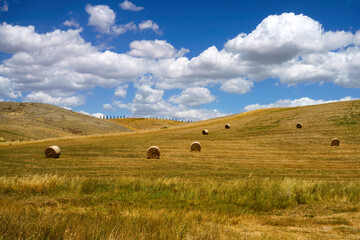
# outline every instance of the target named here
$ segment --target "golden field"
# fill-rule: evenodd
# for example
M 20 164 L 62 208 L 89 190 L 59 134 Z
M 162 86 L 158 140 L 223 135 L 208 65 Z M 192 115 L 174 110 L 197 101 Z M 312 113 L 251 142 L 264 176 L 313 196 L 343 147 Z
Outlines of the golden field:
M 24 141 L 73 136 L 81 136 L 105 133 L 130 132 L 131 130 L 123 126 L 106 121 L 83 114 L 48 104 L 41 103 L 7 102 L 0 102 L 0 142 L 15 141 Z
M 127 128 L 134 131 L 146 131 L 151 130 L 166 129 L 170 127 L 178 126 L 187 125 L 187 123 L 179 121 L 171 120 L 160 119 L 138 118 L 119 118 L 117 119 L 111 119 L 107 120 L 107 121 L 118 124 L 119 125 Z
M 61 138 L 29 142 L 0 143 L 0 239 L 330 239 L 360 239 L 360 101 L 348 101 L 314 106 L 257 110 L 231 116 L 161 129 L 106 135 Z M 61 149 L 61 156 L 57 159 L 45 159 L 44 150 L 51 145 L 58 145 Z M 154 145 L 161 149 L 160 160 L 146 159 L 146 150 Z M 190 144 L 198 140 L 202 147 L 201 152 L 190 152 Z M 340 146 L 330 146 L 330 140 L 335 137 L 340 138 Z M 201 135 L 203 129 L 209 129 L 209 136 Z M 295 127 L 299 121 L 303 126 L 302 130 Z M 223 128 L 226 123 L 232 124 L 230 129 Z M 139 125 L 137 129 L 148 129 Z

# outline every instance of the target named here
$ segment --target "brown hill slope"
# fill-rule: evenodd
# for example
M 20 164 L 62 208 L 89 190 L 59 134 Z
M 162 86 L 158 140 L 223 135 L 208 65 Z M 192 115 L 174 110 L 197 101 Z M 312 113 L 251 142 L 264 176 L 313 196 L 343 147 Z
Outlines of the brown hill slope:
M 153 239 L 217 239 L 360 239 L 360 101 L 350 101 L 313 106 L 286 108 L 263 109 L 167 129 L 87 137 L 50 139 L 41 141 L 0 144 L 0 235 L 10 239 L 40 238 L 115 239 L 139 239 L 139 235 Z M 44 150 L 50 145 L 58 145 L 61 149 L 61 156 L 57 159 L 45 159 Z M 146 150 L 154 144 L 161 149 L 160 159 L 146 159 Z M 201 152 L 190 152 L 190 144 L 194 141 L 199 141 L 202 147 Z M 333 136 L 340 139 L 340 146 L 329 146 Z M 203 129 L 209 129 L 209 135 L 201 135 Z M 296 123 L 302 123 L 303 129 L 296 128 Z M 224 129 L 227 123 L 231 124 L 231 129 Z
M 106 121 L 51 105 L 48 104 L 36 103 L 0 102 L 0 141 L 26 140 L 35 139 L 40 139 L 78 135 L 83 135 L 98 134 L 120 132 L 129 132 L 131 130 L 122 126 Z
M 189 124 L 181 121 L 168 120 L 162 119 L 158 119 L 138 118 L 120 118 L 118 119 L 112 119 L 107 121 L 109 121 L 131 129 L 135 131 L 144 130 L 148 130 L 165 129 L 171 127 Z

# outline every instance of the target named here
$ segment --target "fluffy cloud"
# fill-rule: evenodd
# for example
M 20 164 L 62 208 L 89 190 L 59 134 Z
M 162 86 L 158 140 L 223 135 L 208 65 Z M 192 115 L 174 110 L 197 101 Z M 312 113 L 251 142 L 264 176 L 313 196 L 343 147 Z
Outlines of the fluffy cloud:
M 309 54 L 303 57 L 301 61 L 290 61 L 273 69 L 274 76 L 278 78 L 282 83 L 295 84 L 305 82 L 323 82 L 328 81 L 344 87 L 353 87 L 360 88 L 360 82 L 358 76 L 359 72 L 358 63 L 360 60 L 360 48 L 357 46 L 345 48 L 347 49 L 334 52 L 331 51 L 324 54 Z
M 147 117 L 174 118 L 186 120 L 201 120 L 216 117 L 224 116 L 225 114 L 218 111 L 219 110 L 197 109 L 190 109 L 183 105 L 175 105 L 170 102 L 163 99 L 164 90 L 159 90 L 153 89 L 154 79 L 152 76 L 144 76 L 143 78 L 139 79 L 135 86 L 138 89 L 132 102 L 125 104 L 121 102 L 115 104 L 120 108 L 125 108 L 129 110 L 132 116 Z M 206 90 L 200 89 L 206 92 Z
M 221 89 L 222 90 L 226 92 L 234 93 L 239 94 L 244 94 L 250 91 L 253 86 L 254 85 L 252 81 L 249 81 L 245 79 L 241 78 L 234 78 L 226 81 L 222 84 Z
M 26 27 L 20 26 L 15 26 L 8 24 L 4 22 L 0 26 L 0 51 L 3 52 L 12 54 L 26 52 L 46 51 L 49 48 L 58 48 L 59 52 L 65 54 L 70 54 L 68 47 L 74 46 L 78 48 L 72 49 L 72 54 L 76 55 L 83 54 L 84 48 L 88 48 L 89 44 L 82 39 L 79 34 L 81 30 L 78 29 L 65 31 L 57 30 L 44 34 L 39 34 L 35 32 L 35 27 L 30 25 Z
M 80 28 L 80 24 L 73 19 L 69 20 L 66 20 L 63 24 L 64 26 L 71 27 Z
M 245 70 L 241 73 L 246 77 L 253 80 L 263 80 L 267 78 L 278 78 L 282 83 L 291 84 L 295 84 L 303 82 L 316 82 L 331 81 L 339 85 L 347 87 L 360 87 L 359 79 L 353 77 L 358 73 L 358 68 L 354 67 L 359 59 L 360 52 L 358 39 L 359 33 L 353 34 L 350 32 L 339 31 L 333 32 L 324 30 L 319 22 L 301 14 L 296 16 L 294 13 L 285 13 L 280 15 L 273 15 L 266 18 L 258 25 L 254 31 L 249 34 L 242 33 L 233 39 L 229 40 L 225 45 L 225 50 L 236 55 L 243 65 Z
M 79 113 L 86 115 L 91 116 L 91 114 L 85 111 L 79 111 Z
M 356 98 L 353 98 L 349 96 L 336 100 L 316 100 L 305 97 L 298 99 L 291 100 L 289 99 L 285 99 L 276 101 L 276 102 L 264 105 L 256 104 L 249 105 L 245 107 L 244 108 L 245 111 L 249 111 L 258 109 L 267 108 L 288 107 L 293 107 L 304 106 L 322 104 L 334 102 L 356 100 Z
M 215 100 L 217 98 L 211 94 L 209 90 L 209 89 L 202 87 L 191 87 L 193 88 L 188 88 L 183 91 L 180 95 L 175 95 L 170 98 L 169 101 L 176 104 L 191 106 L 200 106 L 200 105 L 209 103 Z
M 232 52 L 240 53 L 243 59 L 256 62 L 270 64 L 278 64 L 297 57 L 298 55 L 311 52 L 325 52 L 346 46 L 352 42 L 353 38 L 352 34 L 341 31 L 337 32 L 325 32 L 319 22 L 301 14 L 296 16 L 294 13 L 285 13 L 281 15 L 272 15 L 264 19 L 256 28 L 253 32 L 248 35 L 244 33 L 239 34 L 236 38 L 230 40 L 225 44 L 225 48 Z
M 164 92 L 163 90 L 157 90 L 152 88 L 151 85 L 145 84 L 136 84 L 137 91 L 134 98 L 132 102 L 127 104 L 126 107 L 132 114 L 134 116 L 150 117 L 151 116 L 163 117 L 168 116 L 169 112 L 173 110 L 171 105 L 162 99 Z
M 223 91 L 239 94 L 243 94 L 251 90 L 254 81 L 261 81 L 269 78 L 278 79 L 281 83 L 294 85 L 305 82 L 330 82 L 345 87 L 360 87 L 360 67 L 360 31 L 355 33 L 340 31 L 325 31 L 320 23 L 306 16 L 285 13 L 267 17 L 250 34 L 241 34 L 227 42 L 222 50 L 212 46 L 205 50 L 199 55 L 192 58 L 185 57 L 186 49 L 177 50 L 169 43 L 164 40 L 144 41 L 131 42 L 129 53 L 119 53 L 112 51 L 101 51 L 81 37 L 81 29 L 56 30 L 41 34 L 37 33 L 34 26 L 20 26 L 4 23 L 0 24 L 0 51 L 12 55 L 0 63 L 0 98 L 21 98 L 21 92 L 45 93 L 52 97 L 43 97 L 51 102 L 55 98 L 66 99 L 82 90 L 91 89 L 97 86 L 114 88 L 116 98 L 126 95 L 123 90 L 116 88 L 130 82 L 137 82 L 137 95 L 133 102 L 126 104 L 132 114 L 157 113 L 176 117 L 174 113 L 185 112 L 192 110 L 178 104 L 189 104 L 190 98 L 185 89 L 179 96 L 173 96 L 172 102 L 162 99 L 166 89 L 205 88 L 211 84 L 220 84 Z M 160 33 L 159 26 L 151 20 L 142 22 L 138 27 L 133 23 L 122 25 L 115 25 L 116 14 L 106 5 L 86 6 L 89 16 L 89 24 L 101 32 L 117 35 L 127 31 L 137 29 L 144 30 L 149 29 Z M 137 81 L 146 74 L 153 76 L 152 85 Z M 149 106 L 144 105 L 146 100 L 158 99 L 158 102 L 151 102 Z M 73 24 L 68 22 L 68 26 Z
M 192 75 L 197 76 L 202 78 L 215 79 L 225 79 L 234 77 L 237 75 L 241 74 L 244 70 L 241 65 L 237 59 L 233 54 L 226 51 L 219 51 L 214 45 L 204 51 L 199 56 L 195 57 L 188 62 L 188 67 L 192 74 Z
M 226 79 L 231 79 L 243 74 L 243 64 L 237 60 L 237 58 L 233 54 L 223 50 L 219 51 L 214 45 L 203 52 L 198 56 L 191 59 L 185 57 L 181 57 L 176 59 L 166 59 L 157 62 L 157 64 L 154 68 L 154 72 L 160 78 L 156 85 L 164 89 L 179 88 L 184 88 L 184 86 L 193 85 L 198 85 L 205 86 L 211 83 L 217 83 Z
M 162 90 L 157 90 L 148 85 L 137 85 L 137 92 L 135 95 L 134 101 L 137 103 L 150 105 L 152 104 L 156 104 L 159 102 L 161 102 L 164 91 Z
M 162 35 L 162 33 L 159 29 L 159 28 L 158 24 L 155 23 L 151 20 L 146 20 L 139 24 L 139 26 L 138 26 L 140 30 L 141 31 L 149 29 L 154 31 L 156 33 L 160 35 Z
M 103 104 L 102 109 L 108 111 L 115 111 L 116 109 L 110 104 Z
M 21 96 L 19 92 L 15 92 L 12 86 L 12 82 L 8 79 L 1 76 L 0 77 L 0 97 L 11 98 L 16 98 Z
M 106 115 L 105 115 L 102 113 L 97 113 L 91 114 L 85 111 L 79 111 L 79 113 L 90 116 L 97 118 L 104 119 Z
M 95 86 L 112 87 L 130 81 L 134 81 L 140 76 L 147 73 L 152 73 L 157 79 L 155 87 L 164 89 L 205 86 L 211 83 L 221 83 L 223 91 L 242 94 L 252 89 L 252 81 L 258 81 L 270 78 L 277 78 L 284 84 L 295 84 L 303 82 L 331 81 L 336 84 L 347 87 L 360 87 L 358 63 L 360 59 L 360 48 L 356 45 L 360 40 L 360 31 L 355 34 L 343 32 L 325 32 L 319 23 L 306 16 L 287 14 L 269 16 L 249 35 L 242 35 L 228 41 L 224 49 L 220 50 L 213 46 L 208 48 L 198 56 L 191 59 L 181 56 L 189 50 L 177 50 L 170 44 L 163 40 L 145 41 L 135 41 L 130 44 L 130 51 L 126 54 L 121 54 L 110 51 L 100 52 L 89 43 L 85 42 L 80 35 L 81 29 L 63 31 L 57 30 L 43 34 L 36 33 L 33 26 L 24 27 L 20 26 L 14 26 L 4 23 L 0 24 L 0 51 L 13 54 L 11 58 L 4 61 L 0 66 L 0 74 L 11 81 L 14 89 L 32 91 L 54 91 L 60 89 L 68 93 L 91 88 Z M 152 21 L 145 21 L 141 28 L 145 29 L 155 25 Z M 274 54 L 279 54 L 272 63 L 263 60 Z M 310 41 L 303 37 L 308 35 L 312 31 L 316 31 Z M 105 29 L 112 28 L 113 21 L 108 20 Z M 89 9 L 95 8 L 88 4 Z M 257 46 L 255 49 L 251 42 Z
M 226 114 L 220 112 L 216 109 L 212 110 L 204 109 L 189 109 L 181 111 L 175 113 L 175 116 L 176 118 L 193 120 L 197 121 L 200 120 L 211 119 L 213 118 L 225 116 Z
M 124 84 L 126 85 L 121 85 L 117 87 L 114 93 L 115 98 L 116 97 L 125 98 L 127 93 L 128 84 Z
M 130 50 L 127 55 L 129 55 L 137 57 L 160 58 L 167 58 L 180 57 L 184 55 L 186 53 L 190 51 L 187 49 L 182 48 L 181 50 L 177 51 L 172 45 L 168 43 L 164 40 L 156 40 L 152 41 L 146 40 L 143 40 L 139 41 L 134 41 L 130 43 Z
M 127 0 L 123 1 L 125 2 L 119 4 L 119 7 L 120 5 L 121 9 L 126 10 L 135 11 L 139 11 L 145 9 L 142 7 L 138 7 L 133 3 Z
M 85 97 L 83 96 L 60 97 L 54 97 L 46 93 L 42 92 L 33 92 L 29 94 L 24 98 L 25 103 L 26 102 L 33 102 L 46 103 L 54 105 L 68 107 L 72 107 L 82 105 L 85 103 Z
M 0 25 L 0 51 L 14 54 L 10 58 L 3 61 L 0 65 L 0 75 L 6 76 L 12 83 L 12 87 L 17 90 L 24 91 L 45 91 L 58 94 L 59 91 L 65 94 L 70 94 L 80 90 L 90 89 L 96 86 L 109 87 L 115 86 L 127 81 L 131 81 L 144 74 L 151 63 L 143 59 L 137 58 L 124 54 L 118 54 L 110 51 L 100 52 L 90 44 L 85 42 L 80 35 L 81 29 L 63 31 L 57 30 L 44 34 L 37 34 L 33 26 L 24 27 L 8 25 L 4 23 Z
M 105 5 L 99 5 L 93 6 L 89 4 L 87 5 L 86 6 L 86 12 L 90 15 L 88 21 L 88 25 L 96 27 L 94 28 L 101 33 L 106 34 L 110 34 L 117 35 L 122 34 L 130 30 L 136 30 L 136 25 L 132 22 L 130 22 L 126 24 L 120 25 L 116 25 L 115 23 L 116 15 L 115 13 L 109 6 Z
M 94 116 L 94 117 L 103 119 L 105 116 L 104 114 L 100 113 L 95 113 L 91 115 Z
M 137 29 L 136 24 L 132 23 L 134 22 L 129 22 L 129 23 L 121 25 L 113 25 L 111 28 L 112 32 L 116 35 L 119 35 L 131 30 L 135 30 Z
M 128 31 L 134 31 L 138 29 L 141 31 L 149 29 L 152 30 L 161 36 L 162 32 L 159 30 L 159 26 L 151 20 L 144 21 L 137 27 L 135 23 L 131 22 L 125 24 L 115 25 L 116 16 L 115 12 L 107 5 L 99 5 L 93 6 L 87 3 L 85 10 L 89 14 L 88 25 L 90 26 L 94 26 L 97 31 L 103 34 L 107 34 L 118 35 L 122 34 Z M 137 7 L 132 3 L 127 0 L 119 5 L 123 8 L 122 9 L 137 11 L 142 9 L 141 7 Z M 73 21 L 65 21 L 63 25 L 70 26 L 74 26 L 75 22 Z
M 120 109 L 121 108 L 127 108 L 127 104 L 123 103 L 122 101 L 114 100 L 112 103 L 112 105 L 116 106 L 115 107 Z
M 108 6 L 106 5 L 99 5 L 93 6 L 89 4 L 87 4 L 85 9 L 88 14 L 90 15 L 88 21 L 88 25 L 93 26 L 97 29 L 96 30 L 102 33 L 110 33 L 110 27 L 114 25 L 115 20 L 116 16 L 115 12 Z

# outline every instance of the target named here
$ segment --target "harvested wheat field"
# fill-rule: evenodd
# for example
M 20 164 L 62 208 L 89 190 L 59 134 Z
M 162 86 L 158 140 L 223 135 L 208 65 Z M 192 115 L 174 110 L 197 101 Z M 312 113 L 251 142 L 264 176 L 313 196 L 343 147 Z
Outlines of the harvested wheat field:
M 170 127 L 185 125 L 189 124 L 184 122 L 179 121 L 160 119 L 140 118 L 118 118 L 116 119 L 110 119 L 105 121 L 107 121 L 118 124 L 118 125 L 123 126 L 134 131 L 146 131 L 151 130 L 166 129 Z
M 129 132 L 134 131 L 126 127 L 93 117 L 68 110 L 48 104 L 38 103 L 1 102 L 0 103 L 0 142 L 13 141 L 23 141 L 62 137 L 79 136 L 108 133 Z
M 140 132 L 66 138 L 14 143 L 1 143 L 0 151 L 0 239 L 331 239 L 360 239 L 360 101 L 348 101 L 321 105 L 292 108 L 265 109 L 164 129 Z M 53 145 L 59 146 L 62 150 L 60 159 L 45 158 L 43 149 Z M 161 151 L 161 159 L 147 159 L 146 154 L 149 146 L 157 146 Z M 199 139 L 201 137 L 201 151 L 195 154 L 189 150 L 189 144 Z M 334 147 L 329 144 L 334 137 L 341 139 L 341 145 Z M 293 125 L 300 121 L 305 127 L 300 131 Z M 202 129 L 207 129 L 212 133 L 205 137 L 201 136 Z M 226 123 L 231 124 L 231 131 L 224 128 Z

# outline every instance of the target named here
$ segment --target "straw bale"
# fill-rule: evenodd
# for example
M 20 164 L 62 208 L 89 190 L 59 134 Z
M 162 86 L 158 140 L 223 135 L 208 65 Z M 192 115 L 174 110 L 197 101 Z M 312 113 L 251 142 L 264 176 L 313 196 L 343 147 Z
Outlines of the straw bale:
M 199 142 L 193 142 L 191 145 L 191 151 L 201 151 L 201 146 Z
M 300 123 L 299 123 L 295 126 L 299 129 L 302 128 L 302 124 Z
M 160 149 L 156 146 L 152 146 L 148 148 L 147 153 L 147 159 L 159 159 L 160 157 Z
M 208 135 L 209 133 L 210 132 L 206 129 L 202 130 L 202 132 L 203 135 Z
M 340 142 L 338 138 L 333 138 L 331 141 L 331 146 L 339 146 L 340 144 Z
M 230 124 L 226 124 L 225 127 L 225 129 L 230 129 Z
M 60 149 L 59 147 L 54 145 L 55 146 L 51 146 L 49 147 L 45 150 L 45 154 L 46 158 L 58 158 L 60 155 Z

